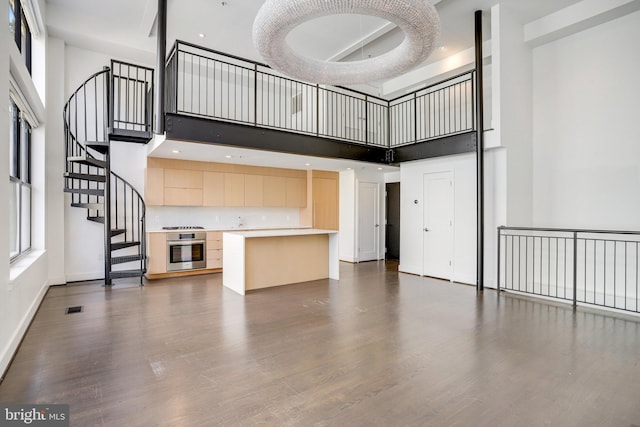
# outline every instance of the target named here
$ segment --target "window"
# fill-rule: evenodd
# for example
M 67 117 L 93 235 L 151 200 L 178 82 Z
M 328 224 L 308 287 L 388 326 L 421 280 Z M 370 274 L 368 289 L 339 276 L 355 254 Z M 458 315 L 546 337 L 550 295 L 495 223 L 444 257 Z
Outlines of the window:
M 9 157 L 10 165 L 10 174 L 9 178 L 10 184 L 10 260 L 14 260 L 31 248 L 31 164 L 30 160 L 31 154 L 31 126 L 24 118 L 16 104 L 10 99 L 9 111 L 10 117 L 10 126 L 9 135 L 10 153 Z
M 25 61 L 29 73 L 31 73 L 31 49 L 32 37 L 30 29 L 24 15 L 20 0 L 9 0 L 8 12 L 9 20 L 9 30 Z

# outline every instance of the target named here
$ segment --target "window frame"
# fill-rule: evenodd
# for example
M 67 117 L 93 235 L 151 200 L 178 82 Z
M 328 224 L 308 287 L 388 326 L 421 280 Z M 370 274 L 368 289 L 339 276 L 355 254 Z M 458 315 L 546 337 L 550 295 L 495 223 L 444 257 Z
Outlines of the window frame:
M 33 221 L 31 173 L 31 139 L 32 127 L 14 100 L 9 96 L 11 114 L 10 118 L 12 131 L 10 135 L 10 159 L 9 182 L 10 186 L 17 185 L 17 195 L 16 200 L 10 200 L 11 209 L 17 209 L 16 230 L 10 224 L 10 238 L 15 240 L 17 251 L 13 252 L 10 249 L 10 263 L 12 263 L 31 250 L 32 246 L 32 227 Z M 26 201 L 23 196 L 28 188 L 29 199 L 28 204 L 28 213 L 23 210 Z M 28 240 L 24 234 L 24 232 L 28 226 Z
M 9 3 L 8 8 L 13 10 L 14 20 L 14 40 L 25 61 L 26 66 L 30 75 L 32 72 L 32 35 L 31 30 L 25 16 L 22 5 L 20 0 L 14 0 L 14 5 L 13 9 Z M 23 41 L 23 30 L 25 36 Z

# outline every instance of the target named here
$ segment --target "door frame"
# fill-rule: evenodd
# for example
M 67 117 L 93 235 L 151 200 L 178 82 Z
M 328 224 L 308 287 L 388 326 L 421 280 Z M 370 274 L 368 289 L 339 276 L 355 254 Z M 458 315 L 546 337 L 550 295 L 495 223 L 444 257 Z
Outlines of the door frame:
M 453 281 L 455 262 L 455 229 L 456 231 L 455 222 L 455 170 L 442 170 L 440 171 L 429 172 L 423 173 L 422 184 L 423 201 L 422 212 L 422 230 L 426 229 L 425 218 L 427 208 L 427 197 L 426 199 L 427 190 L 425 183 L 427 176 L 441 175 L 448 174 L 450 178 L 451 186 L 451 204 L 450 208 L 451 214 L 451 263 L 448 272 L 448 277 L 440 277 L 428 275 L 426 271 L 425 258 L 426 260 L 425 246 L 426 232 L 423 231 L 422 246 L 422 276 L 431 277 L 435 277 L 446 280 Z
M 380 243 L 382 238 L 381 229 L 382 228 L 381 223 L 381 194 L 380 187 L 381 183 L 379 182 L 364 181 L 356 180 L 355 205 L 355 237 L 354 241 L 355 245 L 354 257 L 356 262 L 362 262 L 360 258 L 360 251 L 359 247 L 360 243 L 360 223 L 359 219 L 360 215 L 360 184 L 370 184 L 375 186 L 376 190 L 376 197 L 374 211 L 378 226 L 376 229 L 377 236 L 376 237 L 376 260 L 381 260 L 381 252 Z

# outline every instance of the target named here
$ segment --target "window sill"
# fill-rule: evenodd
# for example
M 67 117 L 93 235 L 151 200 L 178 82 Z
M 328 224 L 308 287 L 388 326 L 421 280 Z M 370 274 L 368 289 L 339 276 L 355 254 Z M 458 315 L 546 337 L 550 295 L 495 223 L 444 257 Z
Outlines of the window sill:
M 9 285 L 13 286 L 14 282 L 26 271 L 39 259 L 47 252 L 44 250 L 32 250 L 10 265 L 10 272 Z

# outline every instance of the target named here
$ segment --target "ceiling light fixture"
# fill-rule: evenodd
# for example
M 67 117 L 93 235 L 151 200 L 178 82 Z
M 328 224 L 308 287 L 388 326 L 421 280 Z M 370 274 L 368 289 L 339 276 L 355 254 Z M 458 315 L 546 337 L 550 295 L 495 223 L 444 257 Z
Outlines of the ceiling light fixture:
M 295 78 L 315 83 L 334 84 L 351 84 L 377 81 L 399 75 L 424 61 L 432 51 L 440 31 L 440 21 L 436 10 L 429 0 L 300 0 L 293 2 L 286 0 L 266 0 L 256 16 L 253 27 L 253 41 L 258 51 L 266 62 L 275 69 Z M 375 16 L 385 19 L 397 25 L 405 34 L 405 39 L 400 45 L 385 54 L 364 60 L 348 62 L 322 61 L 298 54 L 286 43 L 287 34 L 301 24 L 311 19 L 336 14 L 355 14 Z
M 172 153 L 176 154 L 180 153 L 180 150 L 178 150 L 174 149 L 173 151 L 172 149 Z
M 305 163 L 305 166 L 311 166 L 311 163 Z
M 205 38 L 206 36 L 207 35 L 203 33 L 200 33 L 197 35 L 201 38 Z
M 230 159 L 233 157 L 230 155 L 226 155 L 225 158 Z

